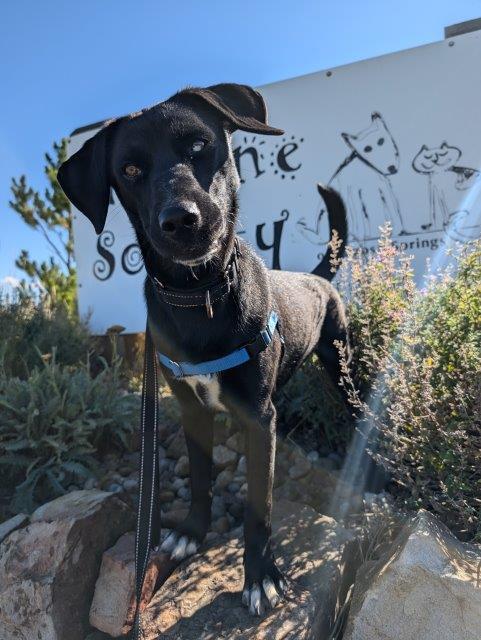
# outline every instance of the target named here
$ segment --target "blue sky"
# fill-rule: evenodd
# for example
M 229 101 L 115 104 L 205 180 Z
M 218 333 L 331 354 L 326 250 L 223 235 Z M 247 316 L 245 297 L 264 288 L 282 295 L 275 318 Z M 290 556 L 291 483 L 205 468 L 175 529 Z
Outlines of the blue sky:
M 49 255 L 48 247 L 38 234 L 28 229 L 8 205 L 11 177 L 25 173 L 33 187 L 44 189 L 43 156 L 52 143 L 79 126 L 131 111 L 163 99 L 183 85 L 206 85 L 225 80 L 258 85 L 443 39 L 443 26 L 481 16 L 481 3 L 477 0 L 406 0 L 399 2 L 380 0 L 294 1 L 276 0 L 182 0 L 177 2 L 144 0 L 84 0 L 80 2 L 52 0 L 18 0 L 2 4 L 0 26 L 0 82 L 2 98 L 0 102 L 0 282 L 7 276 L 20 276 L 13 262 L 22 248 L 41 260 Z

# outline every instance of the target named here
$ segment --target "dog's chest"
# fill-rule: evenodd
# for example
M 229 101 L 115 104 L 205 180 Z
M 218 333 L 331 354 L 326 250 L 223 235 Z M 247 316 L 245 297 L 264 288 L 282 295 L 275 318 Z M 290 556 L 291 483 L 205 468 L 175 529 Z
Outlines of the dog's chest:
M 227 410 L 220 400 L 221 389 L 217 374 L 211 374 L 209 375 L 189 376 L 183 379 L 191 388 L 199 401 L 205 406 L 216 411 L 225 411 Z

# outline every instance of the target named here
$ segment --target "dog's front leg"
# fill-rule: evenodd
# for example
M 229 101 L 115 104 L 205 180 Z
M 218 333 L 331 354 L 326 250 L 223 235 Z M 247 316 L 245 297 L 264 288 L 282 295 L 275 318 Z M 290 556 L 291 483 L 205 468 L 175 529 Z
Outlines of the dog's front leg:
M 248 490 L 244 523 L 245 552 L 244 557 L 245 579 L 243 594 L 243 603 L 248 606 L 251 614 L 259 616 L 262 612 L 264 603 L 273 608 L 278 604 L 285 589 L 285 584 L 281 573 L 277 568 L 271 547 L 271 524 L 272 496 L 274 473 L 276 433 L 275 429 L 276 411 L 271 400 L 268 405 L 259 417 L 245 420 L 247 431 L 247 470 Z
M 198 403 L 183 409 L 182 415 L 184 431 L 189 455 L 191 496 L 191 506 L 188 516 L 164 542 L 161 549 L 166 552 L 171 552 L 173 559 L 180 560 L 195 553 L 210 527 L 211 519 L 212 491 L 212 457 L 214 414 Z

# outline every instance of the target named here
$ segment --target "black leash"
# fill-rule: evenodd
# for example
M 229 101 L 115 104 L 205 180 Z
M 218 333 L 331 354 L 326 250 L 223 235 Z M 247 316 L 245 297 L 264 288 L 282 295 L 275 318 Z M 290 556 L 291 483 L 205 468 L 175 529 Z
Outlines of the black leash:
M 139 610 L 145 576 L 151 552 L 155 548 L 160 545 L 160 529 L 159 475 L 158 458 L 158 362 L 149 327 L 147 322 L 145 337 L 145 347 L 143 381 L 141 423 L 140 427 L 141 433 L 140 467 L 139 472 L 139 498 L 135 546 L 136 606 L 134 623 L 131 635 L 132 640 L 139 640 L 143 637 Z

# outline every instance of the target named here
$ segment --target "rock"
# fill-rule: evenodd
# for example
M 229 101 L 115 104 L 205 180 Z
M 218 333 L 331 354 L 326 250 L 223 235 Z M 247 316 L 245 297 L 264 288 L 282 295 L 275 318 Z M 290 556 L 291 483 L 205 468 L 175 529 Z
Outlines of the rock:
M 116 483 L 112 483 L 107 486 L 106 491 L 114 493 L 119 493 L 123 491 L 123 486 L 120 484 Z
M 214 485 L 216 489 L 221 490 L 225 489 L 232 482 L 233 476 L 233 472 L 228 469 L 223 469 L 217 476 L 216 480 Z
M 213 448 L 213 456 L 214 464 L 219 468 L 223 469 L 227 467 L 235 465 L 237 458 L 237 453 L 223 445 L 219 444 Z
M 161 504 L 167 503 L 172 501 L 173 499 L 174 501 L 175 496 L 174 492 L 170 490 L 161 490 L 159 494 L 159 500 Z
M 335 460 L 329 457 L 320 457 L 319 459 L 318 457 L 317 465 L 318 465 L 323 469 L 327 471 L 335 471 L 339 468 L 338 465 Z
M 84 489 L 86 490 L 95 489 L 98 484 L 98 482 L 96 478 L 92 477 L 88 478 L 84 484 Z
M 95 591 L 90 610 L 90 625 L 114 637 L 126 634 L 132 626 L 135 613 L 135 533 L 131 532 L 122 536 L 113 547 L 106 551 L 103 555 L 100 571 L 95 587 Z M 175 566 L 167 554 L 152 554 L 146 573 L 140 609 L 143 610 L 150 600 L 157 581 L 164 581 Z
M 173 509 L 167 513 L 161 515 L 161 523 L 162 527 L 173 529 L 179 524 L 186 518 L 188 514 L 188 510 L 185 506 L 185 503 L 182 503 L 182 507 Z
M 247 473 L 247 460 L 245 455 L 242 455 L 239 460 L 236 471 L 237 474 L 242 474 L 240 475 L 245 476 Z
M 178 567 L 155 595 L 142 617 L 146 640 L 154 640 L 160 636 L 165 640 L 209 640 L 213 639 L 246 640 L 304 640 L 308 638 L 326 638 L 332 623 L 336 608 L 337 590 L 341 575 L 341 554 L 352 535 L 332 519 L 318 514 L 308 507 L 285 502 L 275 506 L 273 519 L 274 549 L 281 569 L 294 586 L 285 603 L 260 619 L 251 617 L 241 603 L 241 594 L 243 586 L 243 540 L 239 537 L 231 538 L 226 542 L 215 543 L 206 551 L 200 553 Z
M 0 624 L 2 640 L 83 640 L 89 629 L 88 614 L 103 551 L 114 543 L 120 535 L 134 526 L 135 515 L 116 495 L 96 490 L 83 490 L 68 494 L 42 506 L 33 513 L 30 526 L 14 532 L 0 545 Z
M 244 434 L 240 432 L 237 432 L 230 436 L 227 440 L 225 444 L 230 449 L 242 455 L 245 451 L 245 441 Z
M 137 480 L 132 478 L 126 478 L 123 483 L 123 488 L 127 491 L 134 491 L 138 489 L 139 484 Z
M 296 480 L 301 478 L 307 475 L 311 469 L 311 463 L 307 458 L 303 457 L 297 457 L 295 463 L 289 469 L 289 476 L 292 480 Z
M 222 516 L 226 513 L 226 509 L 224 500 L 220 496 L 216 495 L 212 497 L 212 506 L 211 510 L 213 519 Z
M 228 532 L 230 528 L 229 519 L 225 516 L 221 516 L 221 517 L 214 521 L 212 525 L 212 530 L 217 533 L 222 534 L 224 534 Z
M 412 521 L 403 528 L 389 551 L 378 560 L 365 563 L 358 572 L 345 633 L 343 640 L 417 640 L 426 638 L 440 640 L 478 640 L 481 632 L 481 585 L 479 579 L 479 567 L 481 563 L 481 546 L 459 542 L 432 514 L 422 511 Z
M 167 447 L 166 451 L 166 455 L 171 458 L 178 459 L 182 456 L 187 454 L 187 450 L 184 433 L 182 428 L 179 428 L 174 434 L 171 439 Z
M 247 497 L 248 491 L 248 485 L 246 481 L 240 488 L 238 494 L 240 499 L 243 500 Z
M 27 525 L 29 521 L 29 516 L 25 514 L 18 514 L 8 520 L 7 520 L 0 524 L 0 543 L 7 538 L 10 534 L 19 529 Z
M 189 501 L 191 498 L 191 491 L 189 488 L 185 487 L 181 487 L 177 492 L 178 497 L 185 502 L 185 501 Z
M 234 494 L 238 493 L 242 485 L 240 483 L 234 482 L 230 482 L 227 488 L 230 493 L 233 494 Z
M 230 505 L 229 504 L 228 510 L 231 515 L 235 518 L 238 519 L 242 518 L 242 517 L 244 513 L 244 505 L 240 502 L 235 502 Z
M 172 483 L 172 486 L 173 490 L 177 491 L 180 488 L 184 486 L 184 480 L 181 478 L 175 478 Z
M 179 458 L 179 459 L 174 469 L 175 474 L 180 477 L 184 478 L 189 475 L 190 469 L 188 456 L 184 455 Z
M 306 457 L 312 463 L 314 463 L 318 461 L 320 457 L 318 451 L 314 450 L 313 450 L 309 452 Z

